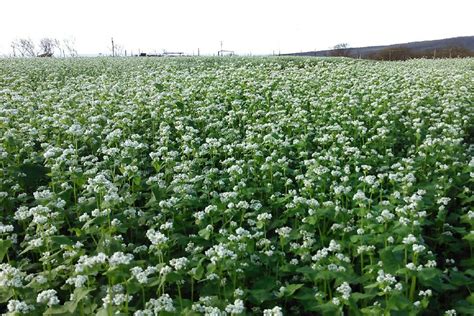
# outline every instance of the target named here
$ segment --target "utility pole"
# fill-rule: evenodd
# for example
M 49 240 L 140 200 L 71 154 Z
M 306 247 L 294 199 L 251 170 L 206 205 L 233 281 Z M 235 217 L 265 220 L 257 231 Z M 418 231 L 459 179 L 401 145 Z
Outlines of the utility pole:
M 221 39 L 220 44 L 220 51 L 218 52 L 218 56 L 222 53 L 223 47 L 223 42 Z
M 197 56 L 200 56 L 200 48 L 198 48 L 197 52 Z
M 112 57 L 116 56 L 115 55 L 115 50 L 113 37 L 111 38 L 112 50 Z

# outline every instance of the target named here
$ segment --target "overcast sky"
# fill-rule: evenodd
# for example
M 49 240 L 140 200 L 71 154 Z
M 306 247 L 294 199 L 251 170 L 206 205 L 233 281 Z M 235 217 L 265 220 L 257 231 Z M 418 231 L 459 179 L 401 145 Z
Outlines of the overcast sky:
M 36 42 L 43 37 L 51 37 L 59 39 L 75 38 L 78 54 L 110 54 L 110 37 L 130 52 L 136 53 L 140 50 L 144 52 L 181 51 L 191 54 L 199 49 L 202 54 L 215 54 L 219 48 L 222 39 L 224 48 L 240 54 L 266 54 L 326 49 L 342 42 L 348 42 L 352 47 L 444 38 L 458 36 L 474 35 L 474 0 L 395 0 L 391 1 L 365 0 L 360 1 L 340 0 L 323 1 L 299 0 L 286 1 L 272 0 L 154 0 L 74 0 L 0 0 L 0 55 L 11 53 L 10 42 L 17 38 L 30 38 Z

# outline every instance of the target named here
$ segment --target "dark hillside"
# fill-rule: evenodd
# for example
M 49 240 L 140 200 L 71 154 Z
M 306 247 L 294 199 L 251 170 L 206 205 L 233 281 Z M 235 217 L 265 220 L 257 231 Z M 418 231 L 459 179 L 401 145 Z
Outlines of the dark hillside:
M 285 54 L 291 56 L 318 56 L 322 57 L 339 56 L 358 58 L 386 60 L 402 60 L 412 58 L 437 58 L 474 57 L 474 36 L 465 36 L 445 39 L 405 43 L 389 45 L 361 47 L 306 52 Z

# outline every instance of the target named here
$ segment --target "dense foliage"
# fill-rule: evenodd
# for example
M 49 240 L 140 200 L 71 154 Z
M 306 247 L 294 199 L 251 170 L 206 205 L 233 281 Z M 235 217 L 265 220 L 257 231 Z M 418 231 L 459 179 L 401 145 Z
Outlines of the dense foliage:
M 0 60 L 0 238 L 0 313 L 44 314 L 225 315 L 314 315 L 357 315 L 474 314 L 474 271 L 473 150 L 474 60 L 421 60 L 405 62 L 377 62 L 337 59 L 246 58 L 119 59 L 103 58 L 52 60 Z

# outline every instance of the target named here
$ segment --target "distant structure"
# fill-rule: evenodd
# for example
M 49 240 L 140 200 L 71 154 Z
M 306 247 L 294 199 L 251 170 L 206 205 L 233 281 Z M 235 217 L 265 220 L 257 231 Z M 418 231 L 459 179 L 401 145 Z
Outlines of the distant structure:
M 113 57 L 115 57 L 115 46 L 114 41 L 112 36 L 111 41 L 112 56 Z
M 184 56 L 184 52 L 166 52 L 166 50 L 163 54 L 163 56 L 171 57 L 175 57 Z
M 226 56 L 224 55 L 230 56 L 234 56 L 235 54 L 235 52 L 230 50 L 219 50 L 218 52 L 218 56 Z
M 49 52 L 48 52 L 41 54 L 37 55 L 37 57 L 52 57 L 53 55 L 53 53 Z
M 164 51 L 162 54 L 152 53 L 146 53 L 142 52 L 137 55 L 139 57 L 181 57 L 186 56 L 184 52 L 168 52 Z
M 223 41 L 220 41 L 220 50 L 218 52 L 218 56 L 225 56 L 225 55 L 229 56 L 233 56 L 235 55 L 234 51 L 230 50 L 224 50 L 223 47 Z

